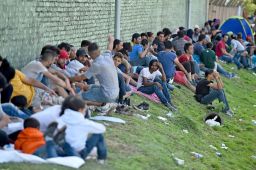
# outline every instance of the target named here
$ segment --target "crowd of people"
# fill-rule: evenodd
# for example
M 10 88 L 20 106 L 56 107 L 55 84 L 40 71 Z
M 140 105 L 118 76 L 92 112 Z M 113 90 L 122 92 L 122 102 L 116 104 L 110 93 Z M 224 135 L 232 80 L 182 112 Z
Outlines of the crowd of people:
M 102 53 L 97 43 L 87 40 L 83 40 L 79 49 L 68 43 L 63 42 L 58 45 L 45 45 L 42 49 L 39 57 L 25 65 L 21 70 L 16 69 L 9 63 L 8 59 L 0 57 L 0 89 L 1 93 L 0 122 L 0 147 L 13 142 L 16 149 L 29 154 L 33 154 L 45 158 L 61 156 L 78 156 L 86 159 L 93 148 L 97 147 L 97 158 L 100 163 L 104 163 L 107 157 L 107 149 L 104 139 L 105 126 L 88 119 L 92 111 L 96 111 L 103 115 L 109 114 L 116 109 L 125 114 L 126 109 L 130 107 L 130 97 L 132 93 L 132 87 L 143 93 L 150 95 L 155 93 L 164 106 L 174 112 L 179 111 L 172 101 L 171 93 L 175 88 L 173 81 L 185 86 L 194 93 L 195 100 L 204 105 L 212 105 L 213 101 L 217 99 L 224 104 L 223 112 L 230 116 L 234 115 L 229 105 L 223 89 L 224 85 L 221 77 L 223 76 L 229 79 L 236 78 L 236 74 L 226 71 L 221 65 L 225 63 L 235 63 L 238 69 L 256 69 L 256 52 L 253 37 L 248 37 L 243 41 L 241 34 L 236 35 L 232 33 L 222 34 L 218 27 L 218 22 L 207 21 L 202 29 L 196 25 L 193 30 L 180 27 L 172 32 L 167 27 L 157 33 L 155 38 L 154 32 L 134 33 L 131 37 L 131 42 L 124 42 L 109 35 L 107 49 Z M 10 134 L 5 131 L 11 122 L 23 122 L 23 128 Z M 145 102 L 133 108 L 147 111 L 149 105 Z

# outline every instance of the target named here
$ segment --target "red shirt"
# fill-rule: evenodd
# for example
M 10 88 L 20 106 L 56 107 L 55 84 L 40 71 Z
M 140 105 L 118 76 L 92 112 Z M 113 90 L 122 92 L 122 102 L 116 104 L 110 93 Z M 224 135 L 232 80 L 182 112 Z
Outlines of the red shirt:
M 225 48 L 223 49 L 226 49 L 226 46 L 224 41 L 222 40 L 218 42 L 216 48 L 216 54 L 219 58 L 220 57 L 224 55 L 221 50 L 221 49 Z
M 192 59 L 192 57 L 186 54 L 182 54 L 178 59 L 180 63 L 187 62 L 187 61 L 191 61 Z

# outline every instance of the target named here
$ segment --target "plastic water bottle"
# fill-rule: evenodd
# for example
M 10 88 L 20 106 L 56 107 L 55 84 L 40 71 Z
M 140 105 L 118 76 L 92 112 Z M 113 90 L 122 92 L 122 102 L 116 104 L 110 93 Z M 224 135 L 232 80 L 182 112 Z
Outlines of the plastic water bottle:
M 223 155 L 219 152 L 216 152 L 216 154 L 219 158 L 220 157 Z
M 256 127 L 256 120 L 252 120 L 253 125 L 255 125 Z
M 203 155 L 196 152 L 191 152 L 191 153 L 194 157 L 198 159 L 203 158 Z
M 177 165 L 184 165 L 185 161 L 176 157 L 172 158 L 174 159 Z

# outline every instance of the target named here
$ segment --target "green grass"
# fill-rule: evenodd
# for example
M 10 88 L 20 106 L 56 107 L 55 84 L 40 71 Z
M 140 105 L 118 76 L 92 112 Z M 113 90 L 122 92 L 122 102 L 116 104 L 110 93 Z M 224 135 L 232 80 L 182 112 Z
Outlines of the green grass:
M 251 121 L 256 119 L 256 107 L 252 106 L 256 104 L 256 77 L 249 72 L 244 70 L 238 72 L 235 70 L 230 70 L 231 66 L 225 66 L 228 70 L 236 72 L 240 78 L 230 80 L 223 78 L 225 85 L 225 89 L 228 100 L 231 107 L 235 112 L 235 116 L 231 118 L 221 113 L 220 114 L 224 121 L 223 126 L 212 128 L 203 123 L 203 119 L 208 112 L 205 106 L 201 105 L 194 100 L 192 92 L 185 88 L 177 89 L 172 93 L 172 99 L 179 109 L 180 114 L 175 114 L 174 118 L 168 118 L 168 125 L 157 119 L 157 116 L 165 117 L 168 112 L 162 105 L 156 104 L 150 102 L 150 111 L 151 117 L 146 121 L 140 119 L 134 116 L 114 115 L 127 121 L 126 125 L 114 124 L 110 124 L 107 128 L 106 137 L 108 148 L 108 159 L 106 165 L 99 165 L 93 160 L 88 161 L 81 169 L 90 169 L 94 170 L 99 169 L 133 170 L 148 169 L 152 170 L 159 169 L 201 169 L 208 170 L 212 169 L 229 170 L 237 170 L 242 169 L 251 170 L 256 169 L 256 160 L 251 158 L 252 155 L 256 155 L 256 128 Z M 47 169 L 51 170 L 60 169 L 62 170 L 70 168 L 54 165 L 11 164 L 0 164 L 0 170 L 22 169 L 27 170 Z M 178 166 L 172 158 L 172 154 L 181 159 L 185 160 L 185 166 Z M 137 104 L 147 99 L 135 95 L 131 98 L 135 104 Z M 193 159 L 190 153 L 194 151 L 204 155 L 203 159 Z M 215 145 L 222 154 L 222 157 L 216 156 L 214 150 L 209 147 L 209 145 Z M 221 110 L 222 104 L 214 103 L 217 107 L 216 112 Z M 223 142 L 229 148 L 226 150 L 220 148 Z M 186 129 L 190 132 L 187 134 L 181 130 Z M 234 138 L 227 136 L 233 134 Z

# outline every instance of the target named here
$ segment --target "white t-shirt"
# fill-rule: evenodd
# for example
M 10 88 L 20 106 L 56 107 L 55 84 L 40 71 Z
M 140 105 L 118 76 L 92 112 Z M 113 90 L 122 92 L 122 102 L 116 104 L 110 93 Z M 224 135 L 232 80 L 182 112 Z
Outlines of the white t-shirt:
M 78 74 L 79 74 L 79 70 L 85 66 L 80 62 L 77 60 L 74 60 L 70 61 L 71 62 L 67 65 L 67 69 L 66 67 L 68 73 L 72 76 L 74 76 Z
M 39 61 L 33 60 L 35 61 L 32 61 L 25 66 L 22 70 L 23 73 L 30 78 L 33 78 L 39 81 L 41 81 L 43 77 L 43 72 L 44 72 L 48 71 L 46 67 Z
M 154 80 L 156 77 L 157 76 L 162 76 L 161 72 L 158 70 L 152 73 L 150 73 L 148 66 L 147 68 L 143 68 L 140 73 L 139 76 L 138 80 L 137 87 L 138 88 L 142 86 L 143 86 L 143 77 L 147 78 L 148 82 L 154 82 Z
M 245 49 L 245 48 L 238 40 L 232 39 L 231 41 L 232 47 L 238 51 L 244 51 Z

